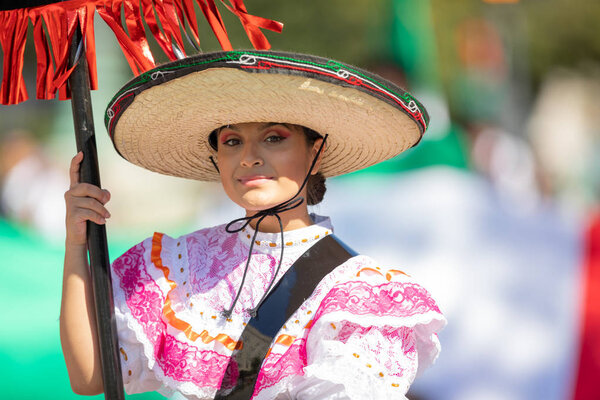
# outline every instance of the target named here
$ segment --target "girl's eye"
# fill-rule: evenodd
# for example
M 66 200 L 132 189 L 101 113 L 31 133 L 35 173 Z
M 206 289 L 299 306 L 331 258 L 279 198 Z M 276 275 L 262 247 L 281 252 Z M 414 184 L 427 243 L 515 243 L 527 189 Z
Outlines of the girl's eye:
M 240 140 L 236 138 L 231 138 L 224 141 L 223 144 L 227 146 L 234 146 L 240 143 Z
M 279 135 L 271 135 L 266 138 L 265 141 L 270 142 L 278 142 L 284 139 L 285 138 Z

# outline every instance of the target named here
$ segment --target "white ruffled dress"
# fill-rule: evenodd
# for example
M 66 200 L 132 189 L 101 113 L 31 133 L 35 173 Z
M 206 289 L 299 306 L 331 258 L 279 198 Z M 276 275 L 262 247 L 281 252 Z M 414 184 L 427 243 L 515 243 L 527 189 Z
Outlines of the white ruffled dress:
M 191 399 L 212 399 L 219 388 L 231 355 L 250 316 L 245 310 L 255 307 L 267 288 L 278 263 L 282 244 L 285 252 L 278 281 L 296 259 L 318 240 L 332 233 L 329 218 L 312 215 L 315 225 L 284 233 L 284 244 L 280 242 L 280 233 L 258 233 L 245 283 L 230 319 L 221 316 L 222 309 L 230 307 L 239 287 L 246 263 L 253 232 L 250 227 L 238 233 L 226 233 L 224 225 L 204 229 L 176 238 L 157 233 L 130 249 L 112 264 L 113 287 L 124 384 L 128 394 L 157 390 L 168 397 L 178 392 Z M 255 388 L 253 400 L 287 399 L 328 400 L 404 399 L 410 385 L 418 374 L 434 362 L 440 350 L 437 333 L 447 323 L 435 302 L 428 292 L 400 270 L 381 267 L 370 257 L 359 255 L 349 259 L 324 278 L 313 293 L 283 326 L 277 334 L 263 363 Z

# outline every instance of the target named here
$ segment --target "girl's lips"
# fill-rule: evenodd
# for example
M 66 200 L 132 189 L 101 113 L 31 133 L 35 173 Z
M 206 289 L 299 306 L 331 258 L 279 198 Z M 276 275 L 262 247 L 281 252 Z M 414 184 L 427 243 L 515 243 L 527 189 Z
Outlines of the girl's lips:
M 246 176 L 239 178 L 238 177 L 238 181 L 243 185 L 248 186 L 258 186 L 263 184 L 271 180 L 273 178 L 265 176 L 260 176 L 256 175 L 258 176 Z

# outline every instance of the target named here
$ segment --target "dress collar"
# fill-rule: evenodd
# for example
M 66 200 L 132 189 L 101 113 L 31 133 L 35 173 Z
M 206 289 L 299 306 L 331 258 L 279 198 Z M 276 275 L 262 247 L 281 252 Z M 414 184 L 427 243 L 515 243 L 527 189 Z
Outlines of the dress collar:
M 303 228 L 283 232 L 284 236 L 284 248 L 294 251 L 299 250 L 305 250 L 317 241 L 322 238 L 333 233 L 333 229 L 329 217 L 322 216 L 314 214 L 309 214 L 314 224 Z M 281 246 L 281 235 L 279 232 L 275 233 L 267 233 L 258 231 L 254 245 L 254 249 L 262 253 L 268 253 L 272 250 L 280 250 Z M 238 233 L 240 239 L 245 245 L 249 246 L 255 231 L 250 225 L 249 225 Z

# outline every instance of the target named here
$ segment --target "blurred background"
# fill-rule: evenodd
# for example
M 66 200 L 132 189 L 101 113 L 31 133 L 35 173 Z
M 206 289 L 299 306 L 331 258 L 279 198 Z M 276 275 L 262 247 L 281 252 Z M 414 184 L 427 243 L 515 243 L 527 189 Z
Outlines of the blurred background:
M 265 32 L 274 49 L 316 54 L 368 68 L 408 89 L 427 106 L 432 122 L 421 144 L 398 157 L 358 173 L 328 180 L 328 194 L 314 212 L 331 216 L 338 235 L 358 251 L 406 271 L 431 291 L 449 322 L 440 336 L 443 350 L 435 366 L 418 378 L 407 396 L 412 400 L 600 400 L 600 212 L 600 34 L 600 2 L 589 0 L 369 0 L 291 1 L 245 0 L 250 13 L 285 23 L 283 34 Z M 35 53 L 32 40 L 26 48 L 25 77 L 31 100 L 15 106 L 0 106 L 0 302 L 0 397 L 4 399 L 73 399 L 61 351 L 58 331 L 64 235 L 64 193 L 68 187 L 68 164 L 76 152 L 70 102 L 35 100 Z M 113 35 L 100 18 L 95 19 L 99 90 L 92 93 L 102 185 L 113 193 L 107 227 L 111 260 L 157 230 L 174 236 L 237 218 L 242 212 L 231 205 L 218 185 L 160 176 L 126 163 L 113 149 L 103 124 L 104 108 L 112 96 L 132 75 Z M 238 19 L 220 7 L 234 48 L 251 48 Z M 203 52 L 219 49 L 218 43 L 203 19 L 199 18 Z M 129 397 L 159 399 L 157 393 Z M 162 54 L 154 42 L 156 59 Z

